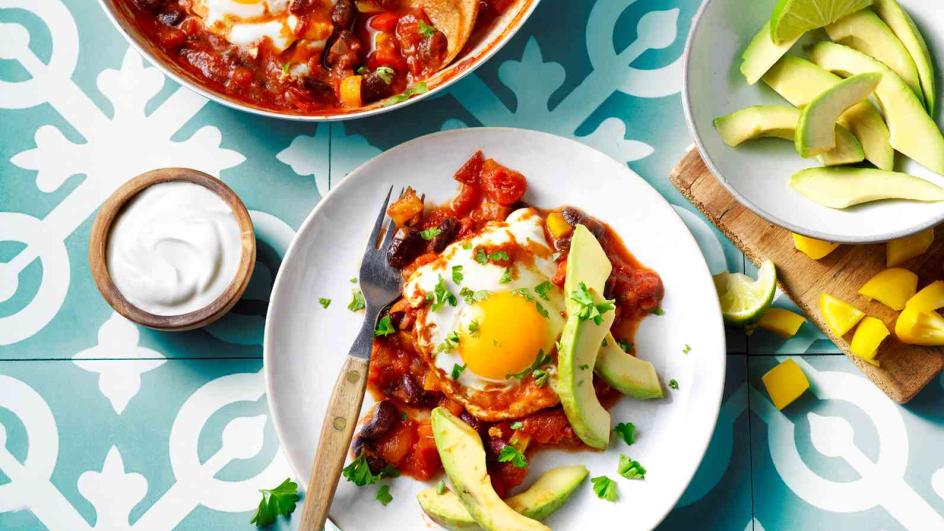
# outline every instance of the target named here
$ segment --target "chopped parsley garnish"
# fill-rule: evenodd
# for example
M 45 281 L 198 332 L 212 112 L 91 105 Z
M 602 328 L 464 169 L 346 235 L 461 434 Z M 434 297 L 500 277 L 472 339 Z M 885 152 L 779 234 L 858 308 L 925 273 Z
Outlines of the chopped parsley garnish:
M 320 305 L 325 309 L 327 309 L 331 303 L 332 302 L 330 298 L 322 297 L 318 299 Z
M 273 489 L 261 489 L 262 498 L 256 512 L 250 522 L 258 527 L 265 527 L 274 524 L 278 516 L 289 516 L 295 510 L 298 499 L 298 485 L 290 479 L 286 479 L 279 485 Z
M 527 467 L 527 460 L 523 453 L 515 447 L 511 445 L 505 445 L 500 451 L 498 458 L 498 462 L 511 462 L 514 467 L 519 468 L 523 468 Z
M 522 379 L 529 374 L 534 372 L 542 366 L 548 364 L 552 359 L 544 353 L 543 350 L 540 349 L 535 360 L 531 366 L 517 373 L 506 375 L 506 378 Z
M 400 473 L 389 466 L 376 475 L 372 473 L 363 453 L 342 470 L 342 476 L 359 487 L 376 483 L 376 481 L 385 477 L 394 477 Z
M 455 364 L 452 369 L 450 375 L 453 380 L 458 380 L 462 373 L 467 367 L 463 364 L 464 365 Z
M 552 289 L 553 285 L 548 281 L 545 281 L 534 287 L 534 291 L 544 300 L 549 300 L 548 295 L 547 297 L 548 292 Z
M 676 379 L 671 379 L 668 384 L 669 387 L 674 390 L 678 390 L 679 389 L 679 385 Z
M 441 481 L 437 484 L 436 489 L 437 494 L 441 495 L 445 493 L 447 489 L 445 482 L 443 480 L 439 480 Z
M 660 316 L 664 315 L 664 310 L 660 307 L 656 307 L 650 311 L 650 313 L 655 315 Z
M 452 267 L 451 271 L 451 275 L 452 281 L 456 284 L 461 284 L 464 278 L 463 272 L 463 265 L 457 265 Z
M 639 462 L 621 454 L 619 459 L 618 468 L 618 473 L 623 477 L 627 479 L 645 479 L 646 469 Z
M 588 364 L 581 364 L 580 366 L 579 364 L 579 369 L 584 370 L 590 369 Z
M 391 319 L 389 314 L 383 316 L 377 324 L 374 332 L 376 337 L 382 337 L 394 334 L 396 330 L 392 324 Z
M 384 101 L 383 106 L 390 106 L 408 100 L 413 96 L 425 93 L 429 91 L 429 89 L 425 82 L 420 82 L 405 90 L 401 93 L 390 97 Z
M 478 335 L 480 328 L 479 322 L 476 320 L 474 320 L 469 323 L 468 327 L 468 331 L 469 335 L 474 337 Z
M 617 340 L 617 342 L 621 349 L 625 352 L 629 352 L 631 351 L 633 347 L 633 343 L 623 340 Z
M 616 304 L 610 299 L 598 304 L 595 303 L 591 294 L 585 283 L 580 282 L 577 289 L 570 294 L 571 299 L 579 304 L 578 318 L 582 321 L 591 320 L 598 325 L 602 323 L 602 314 L 614 310 Z
M 420 235 L 424 240 L 429 241 L 436 237 L 442 232 L 440 228 L 433 227 L 420 231 Z
M 478 264 L 485 265 L 488 261 L 488 254 L 484 249 L 480 248 L 476 251 L 474 259 Z
M 483 248 L 478 248 L 475 253 L 474 258 L 477 263 L 484 265 L 490 261 L 494 262 L 509 261 L 510 257 L 508 253 L 504 251 L 497 251 L 489 253 Z
M 536 385 L 539 387 L 544 387 L 547 382 L 548 373 L 544 370 L 540 369 L 536 369 L 532 372 L 532 376 Z
M 512 272 L 510 268 L 506 268 L 499 280 L 499 283 L 504 284 L 511 282 L 513 280 L 512 273 Z
M 352 298 L 350 302 L 347 307 L 350 311 L 358 311 L 363 309 L 366 307 L 366 303 L 363 294 L 359 288 L 353 288 L 352 291 Z
M 431 310 L 436 311 L 448 302 L 450 306 L 457 306 L 457 300 L 455 295 L 450 292 L 447 287 L 445 281 L 440 274 L 437 285 L 435 287 L 433 292 L 428 292 L 426 296 L 427 301 L 432 301 Z
M 357 68 L 355 72 L 359 75 L 363 75 L 367 73 L 368 73 L 368 71 L 366 67 L 362 65 Z
M 549 318 L 549 313 L 540 302 L 535 302 L 536 309 L 541 316 L 545 318 Z
M 375 499 L 380 502 L 383 506 L 387 506 L 392 500 L 392 496 L 389 492 L 389 485 L 381 485 L 378 489 Z
M 287 76 L 289 73 L 292 62 L 287 62 L 282 65 L 281 70 L 283 76 Z
M 591 479 L 592 488 L 597 497 L 609 501 L 615 501 L 617 497 L 617 486 L 615 481 L 605 476 L 598 476 Z
M 394 69 L 388 66 L 380 66 L 375 69 L 374 73 L 386 84 L 388 85 L 392 82 L 394 77 L 396 73 Z
M 420 20 L 418 23 L 420 35 L 426 38 L 432 37 L 437 31 L 435 27 L 426 23 L 425 21 Z
M 456 331 L 452 331 L 447 335 L 445 339 L 438 347 L 436 352 L 450 352 L 454 350 L 459 345 L 460 339 L 459 335 Z
M 631 422 L 624 423 L 620 422 L 614 429 L 614 431 L 619 434 L 627 445 L 632 445 L 635 441 L 635 433 L 636 429 L 634 424 Z
M 608 340 L 605 338 L 604 338 L 601 344 L 601 347 L 607 347 L 609 344 Z
M 460 290 L 460 294 L 466 303 L 470 305 L 485 299 L 490 293 L 489 291 L 483 290 L 474 291 L 466 287 L 464 287 Z
M 509 427 L 513 430 L 519 430 L 523 427 L 523 423 L 520 421 L 514 421 Z
M 350 283 L 355 284 L 358 282 L 358 278 L 356 277 L 352 277 L 349 281 Z
M 405 411 L 401 411 L 401 420 L 406 420 L 409 418 L 407 413 Z
M 494 261 L 507 261 L 511 259 L 507 252 L 503 251 L 497 251 L 489 254 L 488 256 L 489 260 Z
M 690 345 L 689 344 L 685 344 L 683 350 L 681 351 L 685 354 L 686 354 L 690 353 L 691 349 Z

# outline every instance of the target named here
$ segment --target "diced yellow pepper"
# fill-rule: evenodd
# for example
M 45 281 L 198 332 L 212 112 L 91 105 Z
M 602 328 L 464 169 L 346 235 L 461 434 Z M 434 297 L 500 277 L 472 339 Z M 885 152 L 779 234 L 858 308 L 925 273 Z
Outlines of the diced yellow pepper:
M 889 268 L 875 275 L 859 289 L 859 294 L 871 299 L 876 300 L 894 310 L 901 311 L 909 299 L 914 296 L 917 290 L 918 276 L 909 270 L 901 268 Z
M 556 239 L 560 238 L 569 234 L 572 232 L 573 228 L 566 220 L 560 212 L 552 212 L 548 214 L 546 222 L 548 229 L 552 236 Z
M 944 317 L 933 311 L 923 311 L 913 307 L 907 307 L 896 320 L 895 334 L 903 343 L 922 346 L 944 346 Z
M 809 383 L 801 368 L 791 359 L 787 359 L 763 375 L 762 380 L 775 407 L 781 410 L 801 396 L 809 387 Z
M 817 260 L 824 258 L 838 248 L 839 244 L 824 241 L 792 233 L 795 248 L 805 254 L 812 259 Z
M 908 237 L 888 241 L 886 248 L 886 258 L 887 266 L 891 267 L 899 265 L 913 258 L 924 254 L 930 247 L 934 240 L 934 228 L 930 228 Z
M 765 311 L 761 318 L 756 325 L 786 339 L 793 337 L 806 320 L 804 317 L 793 312 L 779 308 L 771 307 Z
M 879 361 L 875 359 L 880 345 L 890 333 L 883 321 L 867 315 L 858 326 L 853 337 L 850 347 L 851 352 L 861 359 L 875 366 L 880 366 Z
M 864 317 L 864 313 L 851 305 L 824 292 L 820 298 L 820 311 L 827 324 L 837 336 L 843 336 L 850 330 Z
M 344 77 L 340 85 L 340 100 L 344 107 L 351 108 L 360 107 L 362 104 L 361 90 L 362 76 L 356 75 Z
M 944 307 L 944 281 L 935 281 L 924 288 L 906 302 L 906 308 L 913 308 L 920 311 L 931 311 Z

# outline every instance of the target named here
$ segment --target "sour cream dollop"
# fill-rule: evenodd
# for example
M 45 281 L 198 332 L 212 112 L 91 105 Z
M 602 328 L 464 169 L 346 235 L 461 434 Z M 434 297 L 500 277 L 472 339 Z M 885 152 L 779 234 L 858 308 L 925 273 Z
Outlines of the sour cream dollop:
M 157 183 L 140 192 L 128 202 L 111 226 L 107 248 L 107 265 L 111 279 L 124 298 L 137 307 L 152 314 L 165 316 L 185 314 L 206 307 L 224 292 L 236 275 L 241 260 L 241 245 L 240 226 L 231 208 L 218 194 L 201 185 L 183 181 Z

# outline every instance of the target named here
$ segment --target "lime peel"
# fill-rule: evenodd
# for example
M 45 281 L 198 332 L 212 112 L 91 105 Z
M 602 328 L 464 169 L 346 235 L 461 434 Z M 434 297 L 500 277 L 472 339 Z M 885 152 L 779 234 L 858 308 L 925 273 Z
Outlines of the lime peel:
M 730 324 L 741 325 L 746 325 L 757 321 L 772 303 L 776 292 L 776 268 L 771 260 L 766 260 L 759 267 L 757 281 L 741 273 L 724 273 L 714 276 L 714 282 L 721 306 L 724 319 Z
M 848 15 L 872 5 L 873 0 L 779 0 L 772 14 L 770 21 L 770 31 L 773 42 L 778 45 L 799 37 L 808 31 L 827 26 Z

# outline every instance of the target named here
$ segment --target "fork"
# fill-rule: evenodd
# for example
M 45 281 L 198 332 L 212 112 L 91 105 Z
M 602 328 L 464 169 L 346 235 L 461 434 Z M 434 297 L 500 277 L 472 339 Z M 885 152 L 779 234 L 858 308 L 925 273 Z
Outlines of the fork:
M 365 394 L 367 374 L 378 317 L 400 294 L 401 273 L 388 264 L 386 254 L 396 231 L 392 219 L 381 241 L 380 237 L 393 187 L 391 186 L 387 194 L 370 236 L 360 269 L 359 277 L 360 287 L 366 302 L 366 314 L 361 328 L 343 364 L 327 407 L 304 501 L 303 515 L 299 529 L 307 531 L 322 531 L 331 505 Z

